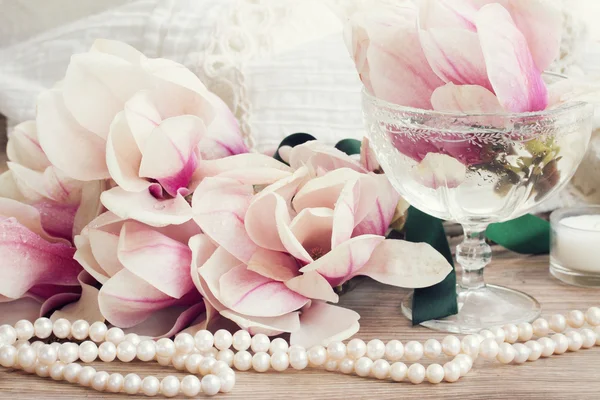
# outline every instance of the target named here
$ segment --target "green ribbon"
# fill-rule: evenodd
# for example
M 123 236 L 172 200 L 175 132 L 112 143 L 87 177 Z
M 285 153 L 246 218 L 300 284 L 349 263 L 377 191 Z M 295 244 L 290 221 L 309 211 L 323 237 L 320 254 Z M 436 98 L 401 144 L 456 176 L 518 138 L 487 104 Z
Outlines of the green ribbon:
M 317 139 L 315 137 L 307 133 L 295 133 L 288 136 L 282 140 L 273 156 L 276 160 L 286 163 L 280 158 L 279 149 L 284 146 L 294 147 L 302 144 L 308 141 L 312 141 Z
M 339 141 L 334 147 L 348 155 L 353 155 L 360 154 L 361 150 L 361 144 L 362 144 L 359 140 L 353 139 L 346 139 Z
M 550 243 L 550 222 L 533 215 L 529 214 L 513 220 L 501 223 L 497 223 L 489 225 L 486 232 L 487 238 L 496 243 L 512 251 L 522 254 L 545 254 L 549 253 Z

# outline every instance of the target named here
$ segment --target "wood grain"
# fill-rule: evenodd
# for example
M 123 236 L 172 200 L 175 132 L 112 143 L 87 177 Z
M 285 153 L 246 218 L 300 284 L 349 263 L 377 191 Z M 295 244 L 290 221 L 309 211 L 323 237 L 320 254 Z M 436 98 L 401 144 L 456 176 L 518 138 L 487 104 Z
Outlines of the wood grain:
M 385 382 L 317 370 L 293 371 L 260 374 L 249 372 L 237 373 L 238 380 L 233 392 L 218 398 L 237 399 L 396 399 L 402 398 L 437 399 L 444 397 L 467 399 L 600 399 L 600 346 L 518 366 L 478 361 L 473 371 L 457 383 L 435 385 Z M 548 256 L 524 257 L 496 247 L 493 261 L 487 272 L 487 281 L 507 285 L 527 292 L 537 298 L 542 304 L 546 315 L 600 304 L 600 290 L 577 288 L 562 284 L 548 274 Z M 342 298 L 341 305 L 354 309 L 361 314 L 361 329 L 357 336 L 367 340 L 372 338 L 410 340 L 423 340 L 432 337 L 440 339 L 445 335 L 420 327 L 412 327 L 399 311 L 399 303 L 410 291 L 385 286 L 372 281 L 366 281 Z M 98 398 L 117 399 L 123 396 L 100 393 L 70 384 L 43 379 L 15 371 L 0 369 L 0 399 L 65 399 Z M 184 375 L 170 369 L 143 363 L 101 365 L 96 362 L 95 368 L 125 374 L 134 372 L 142 375 L 152 374 L 162 377 L 168 374 Z

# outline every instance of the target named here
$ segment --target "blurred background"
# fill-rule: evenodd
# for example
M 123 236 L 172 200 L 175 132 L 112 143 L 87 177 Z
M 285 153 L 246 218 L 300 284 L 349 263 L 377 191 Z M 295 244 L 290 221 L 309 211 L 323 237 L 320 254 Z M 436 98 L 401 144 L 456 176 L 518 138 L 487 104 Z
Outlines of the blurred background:
M 7 135 L 16 124 L 35 117 L 35 102 L 40 91 L 51 87 L 63 77 L 71 55 L 86 51 L 96 38 L 118 39 L 132 45 L 148 56 L 169 58 L 185 65 L 202 78 L 207 86 L 225 100 L 240 122 L 243 133 L 253 141 L 260 152 L 273 149 L 283 137 L 295 132 L 309 132 L 320 139 L 332 143 L 342 138 L 363 136 L 363 126 L 360 99 L 361 85 L 344 44 L 341 16 L 361 4 L 375 6 L 378 1 L 393 2 L 397 0 L 23 0 L 0 0 L 0 140 L 3 150 Z M 554 71 L 591 80 L 600 79 L 600 0 L 547 0 L 556 4 L 564 13 L 564 33 L 560 59 L 552 66 Z M 544 205 L 545 209 L 585 202 L 600 203 L 600 134 L 596 133 L 589 153 L 569 188 Z

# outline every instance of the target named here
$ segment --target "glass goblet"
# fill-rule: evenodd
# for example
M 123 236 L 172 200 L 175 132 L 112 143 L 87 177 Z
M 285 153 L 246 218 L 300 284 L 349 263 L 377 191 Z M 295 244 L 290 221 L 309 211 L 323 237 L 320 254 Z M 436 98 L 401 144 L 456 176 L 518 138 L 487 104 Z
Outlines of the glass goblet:
M 484 283 L 483 268 L 491 262 L 492 250 L 485 240 L 486 227 L 491 223 L 506 221 L 521 216 L 560 189 L 569 181 L 583 157 L 591 135 L 593 110 L 591 105 L 581 102 L 567 103 L 545 111 L 515 114 L 456 114 L 431 111 L 400 106 L 380 100 L 363 91 L 363 111 L 370 142 L 384 171 L 395 188 L 410 204 L 424 212 L 444 220 L 455 221 L 462 225 L 465 239 L 457 247 L 457 288 L 458 314 L 443 319 L 427 321 L 423 325 L 434 329 L 457 333 L 472 333 L 484 328 L 534 320 L 540 313 L 540 305 L 532 296 L 509 288 Z M 404 314 L 411 319 L 412 299 L 407 297 L 402 306 Z

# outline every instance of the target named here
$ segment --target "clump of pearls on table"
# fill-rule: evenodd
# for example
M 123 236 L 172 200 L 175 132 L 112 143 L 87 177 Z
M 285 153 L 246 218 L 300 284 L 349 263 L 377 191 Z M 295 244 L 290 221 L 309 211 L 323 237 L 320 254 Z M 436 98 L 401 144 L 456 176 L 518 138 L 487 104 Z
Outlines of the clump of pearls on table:
M 310 367 L 367 377 L 419 384 L 426 381 L 430 383 L 455 382 L 468 373 L 477 357 L 506 364 L 522 364 L 526 362 L 600 345 L 600 308 L 592 307 L 585 312 L 574 310 L 565 315 L 555 314 L 549 320 L 541 318 L 533 322 L 482 330 L 478 334 L 465 336 L 462 340 L 450 334 L 441 341 L 430 339 L 425 342 L 392 340 L 386 343 L 375 338 L 367 343 L 360 339 L 352 339 L 347 343 L 333 342 L 326 346 L 314 346 L 308 349 L 295 345 L 291 346 L 282 338 L 272 339 L 263 334 L 251 335 L 243 329 L 232 334 L 225 330 L 218 330 L 215 334 L 203 329 L 193 336 L 187 333 L 178 334 L 174 340 L 166 338 L 156 340 L 144 339 L 132 333 L 126 335 L 120 328 L 109 328 L 102 322 L 89 323 L 82 320 L 71 323 L 64 319 L 53 321 L 41 317 L 33 323 L 23 319 L 12 326 L 0 325 L 0 365 L 6 368 L 21 369 L 26 372 L 108 392 L 172 397 L 181 394 L 192 397 L 202 393 L 209 396 L 230 392 L 235 385 L 236 375 L 232 368 L 241 371 L 253 370 L 260 373 L 271 370 L 282 372 L 289 368 L 300 370 Z M 156 361 L 160 364 L 191 373 L 180 380 L 177 376 L 167 376 L 161 380 L 153 376 L 141 377 L 133 373 L 126 376 L 97 370 L 87 364 L 97 360 L 130 362 L 136 359 L 146 362 Z M 442 364 L 432 363 L 425 367 L 419 361 L 424 357 L 433 361 L 444 356 L 452 359 Z M 82 342 L 44 343 L 52 334 L 62 340 L 74 340 Z M 33 338 L 42 339 L 30 343 Z

